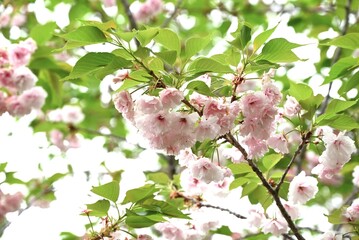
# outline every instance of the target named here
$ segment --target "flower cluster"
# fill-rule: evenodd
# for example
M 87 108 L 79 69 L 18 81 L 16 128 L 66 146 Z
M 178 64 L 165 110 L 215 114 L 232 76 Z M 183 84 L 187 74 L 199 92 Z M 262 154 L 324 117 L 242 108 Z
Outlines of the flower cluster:
M 5 27 L 14 26 L 20 27 L 21 26 L 26 22 L 26 11 L 27 11 L 25 7 L 20 9 L 20 11 L 16 12 L 14 12 L 14 8 L 10 5 L 8 5 L 4 10 L 0 12 L 0 29 Z
M 0 189 L 0 223 L 2 222 L 5 216 L 8 212 L 13 212 L 18 210 L 23 199 L 23 195 L 19 192 L 14 194 L 4 194 Z
M 133 15 L 135 20 L 139 22 L 147 22 L 161 12 L 163 7 L 163 3 L 162 0 L 148 0 L 145 2 L 135 2 L 135 3 L 131 5 L 131 11 L 133 8 Z
M 152 148 L 161 150 L 165 150 L 169 154 L 178 154 L 180 150 L 193 146 L 196 141 L 215 138 L 228 132 L 234 127 L 234 122 L 240 111 L 239 106 L 236 102 L 229 103 L 201 95 L 190 100 L 195 101 L 204 109 L 202 118 L 197 112 L 191 113 L 183 111 L 177 111 L 184 97 L 182 92 L 174 88 L 166 88 L 160 92 L 158 96 L 143 95 L 134 102 L 131 96 L 127 91 L 122 91 L 114 95 L 113 99 L 116 109 L 123 114 L 123 116 L 134 124 L 144 138 L 147 139 Z
M 17 44 L 13 44 L 6 48 L 0 48 L 0 89 L 4 89 L 0 93 L 0 115 L 8 111 L 10 115 L 20 117 L 30 113 L 32 109 L 39 109 L 44 105 L 47 94 L 43 88 L 35 85 L 37 78 L 30 69 L 26 67 L 30 60 L 32 54 L 36 49 L 36 44 L 32 39 L 28 39 Z
M 71 125 L 76 125 L 80 123 L 84 120 L 84 114 L 79 106 L 66 105 L 61 108 L 55 109 L 48 112 L 47 114 L 49 121 L 54 122 L 62 122 Z M 70 133 L 66 138 L 60 130 L 55 129 L 50 132 L 50 142 L 59 148 L 60 150 L 65 151 L 71 148 L 76 148 L 80 146 L 79 139 L 75 133 Z

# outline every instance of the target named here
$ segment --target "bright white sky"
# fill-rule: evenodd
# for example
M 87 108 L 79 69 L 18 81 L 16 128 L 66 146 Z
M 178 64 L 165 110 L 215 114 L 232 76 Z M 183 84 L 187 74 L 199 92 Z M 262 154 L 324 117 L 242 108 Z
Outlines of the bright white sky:
M 102 147 L 104 139 L 100 137 L 90 140 L 84 140 L 81 148 L 69 150 L 67 154 L 63 156 L 55 147 L 49 147 L 46 137 L 43 133 L 34 133 L 28 125 L 35 115 L 28 116 L 17 120 L 4 113 L 0 118 L 0 147 L 1 156 L 0 162 L 8 162 L 7 171 L 16 171 L 18 177 L 25 181 L 35 178 L 47 177 L 58 172 L 66 172 L 68 163 L 73 166 L 74 174 L 59 181 L 55 185 L 57 200 L 51 203 L 49 208 L 44 209 L 33 207 L 23 212 L 19 218 L 13 214 L 9 216 L 12 223 L 1 239 L 8 240 L 20 239 L 53 240 L 60 239 L 59 232 L 68 231 L 82 236 L 85 232 L 84 225 L 88 223 L 87 218 L 78 215 L 84 208 L 84 204 L 94 202 L 95 198 L 89 195 L 91 186 L 98 185 L 97 173 L 106 171 L 99 165 L 103 160 L 111 170 L 125 169 L 121 184 L 121 200 L 126 190 L 144 185 L 145 177 L 142 171 L 155 171 L 160 167 L 153 151 L 146 151 L 136 160 L 124 158 L 121 153 L 109 152 Z M 280 18 L 274 18 L 270 24 L 271 27 L 281 20 L 279 25 L 273 37 L 284 37 L 290 41 L 309 44 L 295 50 L 300 57 L 309 61 L 296 63 L 295 67 L 288 72 L 289 77 L 294 80 L 299 81 L 314 75 L 316 71 L 313 64 L 320 59 L 316 40 L 307 38 L 304 34 L 296 34 L 293 29 L 286 26 L 288 15 Z M 68 25 L 68 19 L 64 18 L 70 7 L 62 3 L 56 10 L 54 14 L 48 11 L 44 6 L 43 1 L 38 0 L 33 7 L 39 22 L 44 23 L 51 20 L 56 21 L 60 28 Z M 328 210 L 318 206 L 310 208 L 303 207 L 303 216 L 312 216 L 306 219 L 305 226 L 313 226 L 319 224 L 321 229 L 326 231 L 330 226 L 323 214 Z M 247 200 L 239 200 L 240 192 L 234 191 L 226 200 L 226 207 L 237 211 L 239 204 L 241 209 L 246 209 Z M 223 221 L 234 230 L 239 226 L 245 227 L 244 223 L 239 220 L 221 212 Z M 320 86 L 323 79 L 316 75 L 310 83 L 316 92 L 325 95 L 327 91 L 327 86 Z M 26 193 L 26 189 L 19 185 L 5 186 L 2 191 L 12 193 L 19 191 Z M 211 203 L 220 205 L 225 200 L 214 197 L 209 197 Z M 94 177 L 87 181 L 84 171 L 90 171 Z M 335 81 L 333 87 L 333 97 L 337 97 L 334 92 L 341 86 Z M 50 153 L 56 156 L 51 161 L 48 157 Z M 219 211 L 211 216 L 218 218 Z M 43 171 L 37 169 L 40 163 Z M 216 239 L 227 239 L 222 236 Z M 340 204 L 337 200 L 334 205 Z M 20 33 L 15 30 L 13 34 Z M 278 74 L 283 70 L 279 69 Z

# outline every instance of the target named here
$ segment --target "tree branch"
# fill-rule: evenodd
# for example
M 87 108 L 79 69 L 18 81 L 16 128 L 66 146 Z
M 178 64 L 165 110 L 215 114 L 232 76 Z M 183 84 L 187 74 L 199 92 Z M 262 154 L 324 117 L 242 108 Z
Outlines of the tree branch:
M 308 134 L 302 135 L 302 141 L 300 145 L 298 147 L 291 159 L 290 162 L 284 172 L 275 190 L 278 193 L 280 189 L 280 188 L 283 183 L 285 179 L 287 174 L 295 160 L 304 147 L 306 146 L 307 142 L 311 136 L 313 134 L 310 132 L 306 133 Z
M 341 36 L 343 36 L 347 33 L 349 25 L 349 20 L 350 10 L 352 2 L 352 0 L 347 0 L 347 3 L 345 7 L 345 15 L 344 24 L 343 28 L 341 32 Z M 328 93 L 325 98 L 320 110 L 320 113 L 317 115 L 322 115 L 325 111 L 329 102 L 330 98 L 329 92 L 330 93 L 332 86 L 332 84 L 334 83 L 330 82 L 329 85 Z M 340 56 L 342 52 L 342 48 L 338 47 L 337 47 L 334 53 L 331 63 L 331 65 L 335 64 L 340 58 Z
M 177 15 L 178 11 L 180 8 L 183 2 L 183 0 L 178 0 L 174 10 L 170 16 L 166 19 L 165 20 L 161 26 L 162 28 L 166 28 L 176 15 Z
M 305 240 L 303 236 L 300 234 L 298 229 L 289 215 L 285 209 L 280 199 L 278 192 L 274 190 L 265 178 L 263 174 L 253 161 L 253 160 L 248 158 L 248 155 L 246 151 L 239 143 L 230 132 L 225 137 L 229 142 L 241 152 L 244 158 L 248 163 L 252 169 L 254 171 L 261 181 L 263 185 L 268 191 L 272 196 L 275 202 L 281 213 L 286 220 L 290 229 L 291 229 L 293 233 L 297 238 L 299 240 Z
M 130 26 L 131 31 L 132 29 L 136 29 L 137 31 L 138 27 L 137 24 L 133 16 L 131 10 L 130 12 L 130 7 L 128 1 L 126 0 L 121 0 L 122 5 L 123 4 L 125 11 L 125 12 L 129 20 Z
M 243 216 L 228 209 L 223 208 L 218 206 L 214 206 L 209 204 L 204 204 L 200 202 L 197 204 L 199 208 L 204 207 L 216 209 L 227 212 L 232 215 L 233 215 L 238 218 L 241 219 L 247 219 L 247 217 Z

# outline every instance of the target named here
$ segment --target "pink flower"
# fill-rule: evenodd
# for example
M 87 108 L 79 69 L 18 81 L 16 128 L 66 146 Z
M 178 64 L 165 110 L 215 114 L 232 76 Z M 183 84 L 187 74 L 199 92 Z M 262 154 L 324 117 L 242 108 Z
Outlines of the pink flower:
M 263 140 L 257 139 L 253 137 L 247 137 L 244 141 L 249 150 L 248 152 L 248 156 L 250 159 L 254 158 L 258 158 L 264 156 L 264 155 L 268 150 L 267 144 Z
M 125 114 L 123 115 L 125 116 L 134 115 L 129 113 L 133 113 L 133 102 L 131 96 L 128 91 L 122 91 L 113 95 L 113 100 L 115 107 L 120 113 Z
M 265 219 L 263 224 L 262 229 L 263 233 L 268 234 L 266 233 L 271 233 L 276 236 L 278 236 L 284 233 L 287 233 L 288 231 L 288 225 L 286 221 L 281 217 L 282 218 L 275 218 Z
M 58 147 L 61 151 L 65 151 L 67 148 L 64 144 L 64 137 L 62 132 L 58 130 L 55 129 L 50 132 L 50 142 L 54 145 Z
M 61 110 L 61 118 L 64 123 L 77 124 L 78 124 L 83 121 L 83 120 L 85 117 L 80 107 L 79 106 L 75 106 L 65 105 Z
M 267 96 L 272 104 L 276 105 L 277 104 L 281 101 L 282 97 L 282 95 L 280 91 L 276 85 L 271 82 L 270 82 L 263 84 L 262 90 L 265 96 Z
M 273 135 L 267 140 L 268 146 L 272 148 L 275 152 L 280 153 L 286 154 L 289 153 L 288 146 L 288 142 L 284 135 L 282 134 L 276 134 L 274 135 Z
M 263 222 L 266 218 L 264 214 L 264 210 L 262 206 L 258 204 L 256 205 L 252 205 L 248 211 L 247 218 L 248 223 L 252 226 L 259 228 L 262 224 Z
M 159 98 L 157 97 L 146 95 L 142 95 L 136 102 L 135 104 L 136 110 L 142 113 L 149 114 L 153 114 L 163 110 L 163 107 L 161 102 Z
M 205 119 L 202 118 L 199 123 L 199 124 L 196 130 L 196 138 L 198 141 L 202 141 L 206 139 L 213 139 L 217 137 L 218 136 L 221 129 L 219 125 L 217 124 L 218 120 L 218 117 L 214 116 L 210 116 L 209 118 Z
M 18 96 L 14 96 L 16 95 L 9 97 L 6 100 L 6 108 L 10 115 L 20 117 L 29 114 L 31 111 L 31 106 L 27 105 L 23 105 L 21 101 L 20 103 Z
M 124 80 L 129 77 L 129 70 L 127 69 L 123 69 L 119 70 L 113 79 L 113 82 L 116 83 L 120 82 Z
M 205 104 L 210 98 L 206 96 L 199 94 L 195 92 L 196 93 L 193 93 L 190 97 L 190 103 L 199 110 L 201 110 L 204 106 Z
M 284 201 L 282 199 L 282 203 L 289 216 L 290 216 L 292 220 L 295 220 L 299 218 L 300 214 L 298 205 L 296 205 L 290 202 Z
M 135 125 L 142 133 L 156 135 L 163 134 L 170 130 L 171 130 L 172 122 L 174 118 L 174 114 L 172 114 L 162 111 L 152 114 L 145 114 L 137 116 L 136 115 L 135 121 Z
M 225 148 L 222 153 L 224 157 L 231 159 L 232 162 L 235 163 L 245 162 L 243 155 L 237 148 L 233 147 L 229 148 Z
M 180 178 L 180 183 L 186 195 L 190 196 L 194 196 L 203 194 L 208 188 L 208 185 L 202 181 L 192 176 L 192 174 L 189 169 L 185 168 L 181 173 Z
M 294 97 L 290 96 L 287 95 L 287 99 L 284 105 L 284 115 L 289 116 L 287 117 L 292 117 L 299 113 L 301 109 L 301 107 L 297 100 Z
M 13 79 L 15 87 L 19 93 L 23 93 L 22 92 L 31 88 L 34 87 L 35 83 L 37 80 L 37 78 L 29 68 L 25 67 L 18 67 L 15 71 L 14 70 Z
M 319 162 L 323 164 L 326 168 L 333 169 L 338 167 L 342 167 L 345 163 L 349 161 L 351 157 L 351 154 L 355 152 L 356 148 L 353 140 L 347 136 L 345 136 L 343 132 L 340 132 L 337 136 L 333 133 L 324 134 L 323 140 L 325 144 L 326 148 L 325 150 L 319 158 Z
M 13 82 L 13 80 L 14 70 L 11 68 L 8 69 L 4 68 L 0 68 L 0 87 L 14 88 L 15 86 Z
M 359 166 L 356 166 L 354 169 L 353 174 L 352 172 L 353 179 L 352 181 L 355 186 L 359 187 Z
M 23 92 L 19 97 L 19 102 L 24 106 L 31 108 L 39 109 L 43 106 L 45 102 L 45 98 L 47 97 L 47 94 L 45 90 L 41 87 L 34 87 Z
M 11 21 L 11 25 L 13 26 L 17 26 L 19 27 L 25 24 L 26 20 L 26 15 L 22 13 L 17 13 L 19 14 L 15 14 L 13 17 Z
M 193 177 L 197 178 L 207 183 L 214 181 L 214 182 L 218 182 L 224 179 L 224 173 L 221 168 L 215 165 L 207 158 L 201 158 L 196 161 L 192 162 L 189 167 Z
M 185 236 L 184 231 L 177 226 L 169 222 L 165 222 L 163 223 L 159 223 L 155 224 L 155 228 L 163 234 L 166 239 L 171 240 L 185 240 Z
M 197 156 L 194 154 L 192 152 L 191 148 L 185 148 L 187 149 L 180 150 L 180 151 L 176 158 L 178 159 L 180 166 L 184 166 L 188 167 L 189 166 L 191 162 L 193 162 L 197 160 Z
M 263 92 L 253 92 L 255 93 L 250 93 L 244 96 L 240 99 L 241 108 L 244 115 L 244 116 L 249 117 L 255 117 L 260 116 L 263 111 L 263 110 L 267 104 L 267 98 Z
M 303 204 L 314 197 L 318 191 L 318 187 L 317 186 L 318 182 L 315 178 L 310 176 L 306 176 L 304 171 L 302 171 L 299 175 L 295 176 L 291 182 L 289 187 L 288 198 L 291 202 L 295 203 L 299 203 Z
M 341 234 L 338 234 L 338 236 L 335 232 L 329 231 L 330 232 L 326 232 L 320 236 L 319 240 L 340 240 L 342 239 Z
M 359 219 L 359 199 L 355 199 L 349 207 L 347 208 L 345 214 L 344 212 L 344 217 L 350 222 L 354 222 Z
M 0 91 L 0 116 L 7 111 L 6 102 L 6 98 L 3 92 Z
M 139 236 L 138 234 L 137 240 L 151 240 L 154 239 L 150 236 L 146 234 L 140 234 Z
M 167 88 L 163 90 L 162 90 L 159 94 L 160 99 L 164 108 L 167 109 L 175 108 L 177 106 L 181 104 L 181 102 L 184 98 L 183 93 L 177 89 L 173 88 Z
M 8 51 L 6 49 L 0 48 L 0 67 L 4 67 L 9 64 L 9 58 Z
M 32 54 L 36 49 L 36 45 L 34 41 L 29 39 L 28 40 L 21 42 L 17 44 L 10 45 L 9 50 L 9 57 L 11 65 L 16 68 L 17 67 L 27 65 L 29 62 Z
M 116 0 L 102 0 L 105 7 L 111 7 L 116 6 Z

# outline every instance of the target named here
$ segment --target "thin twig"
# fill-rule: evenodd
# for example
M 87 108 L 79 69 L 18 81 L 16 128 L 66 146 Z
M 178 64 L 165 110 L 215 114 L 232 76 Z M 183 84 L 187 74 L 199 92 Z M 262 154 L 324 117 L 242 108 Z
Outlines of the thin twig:
M 343 36 L 347 33 L 349 25 L 349 20 L 350 10 L 352 2 L 352 0 L 348 0 L 346 5 L 345 8 L 345 15 L 344 24 L 343 28 L 341 32 L 341 36 Z M 322 115 L 325 111 L 329 102 L 330 98 L 330 96 L 329 94 L 331 90 L 333 82 L 330 82 L 329 84 L 328 93 L 325 98 L 323 103 L 321 107 L 319 115 Z M 334 53 L 331 63 L 331 65 L 335 64 L 340 58 L 342 52 L 342 48 L 338 47 L 337 47 Z
M 247 217 L 243 216 L 228 209 L 223 208 L 218 206 L 214 206 L 209 204 L 197 203 L 198 207 L 204 207 L 216 209 L 227 212 L 232 215 L 233 215 L 238 218 L 241 219 L 247 219 Z
M 137 31 L 138 27 L 136 21 L 133 16 L 132 11 L 131 13 L 129 4 L 127 0 L 121 0 L 122 5 L 123 4 L 125 11 L 126 14 L 129 20 L 130 26 L 131 31 L 132 29 L 136 29 Z
M 293 155 L 291 160 L 284 172 L 275 190 L 278 193 L 280 189 L 280 188 L 284 181 L 287 174 L 295 160 L 304 147 L 306 146 L 307 142 L 313 133 L 309 132 L 308 133 L 302 136 L 302 141 Z
M 177 15 L 178 11 L 180 8 L 183 2 L 183 0 L 178 0 L 174 10 L 171 15 L 167 18 L 165 20 L 161 26 L 162 28 L 166 28 L 169 24 L 174 18 Z

